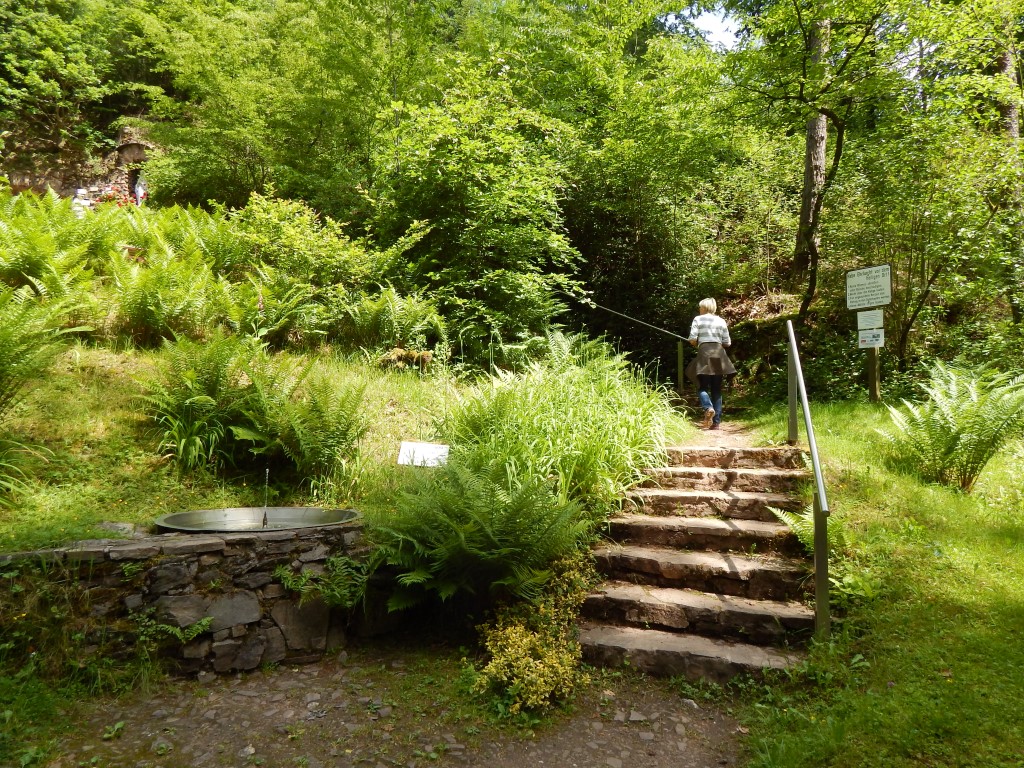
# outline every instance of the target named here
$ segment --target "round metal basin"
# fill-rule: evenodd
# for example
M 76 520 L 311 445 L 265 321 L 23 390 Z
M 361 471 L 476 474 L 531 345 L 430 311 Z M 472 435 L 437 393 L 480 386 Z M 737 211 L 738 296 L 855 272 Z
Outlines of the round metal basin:
M 291 529 L 296 528 L 329 526 L 353 521 L 361 515 L 355 510 L 300 507 L 249 507 L 200 510 L 173 513 L 161 516 L 156 521 L 157 531 L 162 532 L 208 533 Z

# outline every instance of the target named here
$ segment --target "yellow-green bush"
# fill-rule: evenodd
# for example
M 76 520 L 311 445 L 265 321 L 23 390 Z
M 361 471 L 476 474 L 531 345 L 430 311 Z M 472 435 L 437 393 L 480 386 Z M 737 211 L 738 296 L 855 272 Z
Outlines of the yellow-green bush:
M 512 604 L 499 609 L 493 623 L 479 626 L 490 660 L 476 673 L 472 688 L 475 693 L 492 694 L 499 716 L 510 717 L 566 700 L 578 686 L 587 682 L 587 676 L 580 667 L 581 651 L 575 622 L 582 604 L 589 590 L 597 580 L 592 559 L 587 551 L 579 550 L 553 566 L 553 574 L 542 595 L 537 601 Z

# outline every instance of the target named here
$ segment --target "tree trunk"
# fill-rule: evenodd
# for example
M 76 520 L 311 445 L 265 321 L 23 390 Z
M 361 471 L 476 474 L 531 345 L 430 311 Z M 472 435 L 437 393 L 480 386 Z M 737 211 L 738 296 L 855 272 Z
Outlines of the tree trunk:
M 1009 253 L 1010 272 L 1006 295 L 1010 305 L 1013 322 L 1019 325 L 1024 319 L 1024 227 L 1024 191 L 1021 187 L 1019 168 L 1016 181 L 1008 204 L 1010 216 L 1006 246 Z M 1019 104 L 1016 98 L 1018 87 L 1016 58 L 1012 49 L 1008 47 L 999 56 L 996 63 L 997 77 L 1005 77 L 1009 82 L 1010 98 L 1000 99 L 998 105 L 1001 127 L 1009 145 L 1013 162 L 1019 165 L 1021 161 L 1018 144 L 1020 140 L 1020 115 Z
M 804 176 L 801 198 L 801 206 L 790 283 L 795 289 L 809 282 L 807 293 L 812 296 L 816 285 L 816 274 L 820 241 L 819 222 L 821 207 L 821 196 L 824 190 L 826 175 L 827 117 L 820 113 L 809 119 L 806 129 Z M 812 61 L 818 64 L 827 51 L 830 21 L 822 19 L 811 26 L 807 41 L 808 50 Z
M 1004 135 L 1012 141 L 1020 139 L 1020 119 L 1019 108 L 1017 100 L 1011 97 L 1010 99 L 1000 99 L 998 106 Z M 1001 53 L 996 62 L 998 73 L 1009 81 L 1012 90 L 1016 90 L 1018 86 L 1015 55 L 1012 50 L 1007 49 Z

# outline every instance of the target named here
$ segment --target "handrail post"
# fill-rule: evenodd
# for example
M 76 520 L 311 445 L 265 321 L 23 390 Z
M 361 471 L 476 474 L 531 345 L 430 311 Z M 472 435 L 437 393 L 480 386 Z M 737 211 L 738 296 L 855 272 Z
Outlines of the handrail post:
M 818 494 L 815 490 L 813 499 L 814 546 L 815 588 L 815 636 L 820 640 L 826 640 L 830 635 L 829 574 L 828 567 L 829 547 L 827 533 L 827 515 L 823 510 Z
M 792 345 L 787 345 L 788 399 L 789 408 L 788 423 L 788 444 L 796 445 L 798 441 L 798 399 L 797 366 Z
M 684 358 L 684 344 L 681 338 L 677 340 L 677 392 L 681 398 L 684 394 L 684 366 L 683 362 Z
M 789 344 L 790 418 L 790 441 L 796 443 L 796 424 L 794 391 L 798 392 L 814 477 L 813 516 L 814 561 L 815 565 L 815 636 L 820 641 L 827 640 L 830 634 L 829 580 L 828 573 L 828 534 L 827 530 L 829 510 L 823 476 L 804 378 L 802 373 L 794 328 L 791 321 L 787 321 L 786 326 Z

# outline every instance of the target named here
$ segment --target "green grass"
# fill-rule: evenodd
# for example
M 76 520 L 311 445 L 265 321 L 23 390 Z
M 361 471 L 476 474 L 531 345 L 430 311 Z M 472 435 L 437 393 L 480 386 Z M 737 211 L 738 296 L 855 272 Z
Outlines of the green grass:
M 27 460 L 26 473 L 31 479 L 10 508 L 0 508 L 0 551 L 20 551 L 53 546 L 85 538 L 110 537 L 116 535 L 97 526 L 104 521 L 149 525 L 161 514 L 192 509 L 263 505 L 266 491 L 269 504 L 350 503 L 371 514 L 387 509 L 396 491 L 406 484 L 415 470 L 396 467 L 399 441 L 429 439 L 435 411 L 453 383 L 445 377 L 420 379 L 416 374 L 379 371 L 366 366 L 360 361 L 326 355 L 324 365 L 336 379 L 367 382 L 363 406 L 373 427 L 361 443 L 361 456 L 353 483 L 334 499 L 313 498 L 312 489 L 278 482 L 272 466 L 269 489 L 265 489 L 263 472 L 243 474 L 229 472 L 220 478 L 198 472 L 182 476 L 158 452 L 158 439 L 142 418 L 138 398 L 144 392 L 140 382 L 154 372 L 159 352 L 137 351 L 122 353 L 79 345 L 65 353 L 46 376 L 37 382 L 9 425 L 16 436 L 43 449 Z
M 844 515 L 851 544 L 844 570 L 857 583 L 874 585 L 880 596 L 868 601 L 846 593 L 849 610 L 838 623 L 833 642 L 814 647 L 809 664 L 792 680 L 779 680 L 769 686 L 752 686 L 745 715 L 751 730 L 752 765 L 761 768 L 832 765 L 836 767 L 963 766 L 1024 766 L 1024 482 L 1020 475 L 1019 445 L 997 457 L 984 472 L 973 495 L 925 484 L 890 468 L 885 459 L 885 442 L 875 430 L 889 426 L 885 409 L 864 404 L 837 404 L 814 408 L 815 429 L 826 470 L 830 505 Z M 753 419 L 766 441 L 779 441 L 785 434 L 784 413 L 780 410 Z

